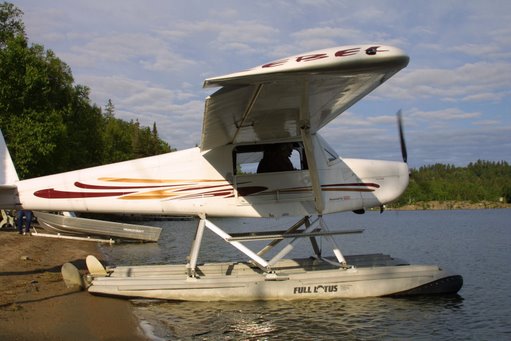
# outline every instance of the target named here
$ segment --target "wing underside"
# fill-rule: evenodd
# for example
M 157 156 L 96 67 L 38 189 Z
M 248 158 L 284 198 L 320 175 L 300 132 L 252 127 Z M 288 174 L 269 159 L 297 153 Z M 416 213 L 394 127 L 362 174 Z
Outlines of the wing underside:
M 304 70 L 289 70 L 280 73 L 276 72 L 261 75 L 255 72 L 240 76 L 226 77 L 211 83 L 224 86 L 206 100 L 201 149 L 206 150 L 228 144 L 253 143 L 289 139 L 300 136 L 300 129 L 305 126 L 313 134 L 381 84 L 406 65 L 408 61 L 408 56 L 399 55 L 398 57 L 388 58 L 384 61 L 375 59 L 373 66 L 365 58 L 363 68 L 353 62 L 347 65 L 337 61 L 328 68 L 321 67 Z

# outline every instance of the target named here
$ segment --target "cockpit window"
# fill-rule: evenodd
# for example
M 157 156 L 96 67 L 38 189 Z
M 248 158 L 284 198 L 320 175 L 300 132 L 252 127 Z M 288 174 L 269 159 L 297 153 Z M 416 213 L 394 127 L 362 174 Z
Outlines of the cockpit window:
M 237 146 L 233 151 L 234 167 L 234 173 L 237 175 L 290 171 L 307 169 L 307 164 L 304 149 L 301 142 L 290 142 L 288 143 L 281 143 L 258 145 Z

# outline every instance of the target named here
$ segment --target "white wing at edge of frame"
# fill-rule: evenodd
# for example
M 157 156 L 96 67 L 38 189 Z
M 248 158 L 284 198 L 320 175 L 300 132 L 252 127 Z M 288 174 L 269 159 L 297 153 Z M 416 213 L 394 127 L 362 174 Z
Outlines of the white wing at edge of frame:
M 363 46 L 346 46 L 310 52 L 261 65 L 255 68 L 245 71 L 208 79 L 204 83 L 204 87 L 222 87 L 206 99 L 202 136 L 201 149 L 206 150 L 229 144 L 248 143 L 283 140 L 300 136 L 303 127 L 314 133 L 391 77 L 408 64 L 409 58 L 402 50 L 390 46 L 372 45 Z
M 0 129 L 0 157 L 1 163 L 0 182 L 0 186 L 8 186 L 15 187 L 14 184 L 19 181 L 19 179 L 11 157 L 4 138 L 2 131 Z
M 0 182 L 0 209 L 11 209 L 16 207 L 17 199 L 16 191 L 17 189 L 16 183 L 19 179 L 16 171 L 11 157 L 4 139 L 3 134 L 0 129 L 0 155 L 1 159 Z

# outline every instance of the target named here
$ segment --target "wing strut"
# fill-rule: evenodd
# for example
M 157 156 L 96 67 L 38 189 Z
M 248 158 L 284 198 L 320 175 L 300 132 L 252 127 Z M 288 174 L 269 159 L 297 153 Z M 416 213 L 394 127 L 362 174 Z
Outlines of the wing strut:
M 189 280 L 197 279 L 201 276 L 197 268 L 199 251 L 203 237 L 203 231 L 207 228 L 228 243 L 243 253 L 250 258 L 253 264 L 257 266 L 267 274 L 266 280 L 279 280 L 275 276 L 275 267 L 280 260 L 293 250 L 297 241 L 302 238 L 309 238 L 313 239 L 324 236 L 328 238 L 332 243 L 334 255 L 337 257 L 337 263 L 320 256 L 320 252 L 316 251 L 316 257 L 342 269 L 347 269 L 346 261 L 334 239 L 330 236 L 344 234 L 352 234 L 364 232 L 360 229 L 333 231 L 329 231 L 321 215 L 311 221 L 305 217 L 285 231 L 273 231 L 251 232 L 232 234 L 226 233 L 223 229 L 207 219 L 205 215 L 201 215 L 186 266 Z M 257 241 L 255 240 L 270 240 L 272 241 L 258 252 L 256 252 L 244 245 L 243 242 Z M 271 259 L 267 260 L 262 257 L 265 253 L 276 246 L 284 239 L 292 239 L 287 244 L 280 249 Z M 281 280 L 287 279 L 287 275 L 282 275 Z M 313 241 L 313 248 L 315 248 Z
M 240 131 L 244 126 L 244 124 L 250 113 L 260 93 L 263 86 L 263 84 L 258 84 L 255 90 L 252 95 L 250 100 L 243 114 L 243 116 L 241 120 L 237 125 L 237 129 L 231 141 L 231 145 L 235 142 L 238 135 Z
M 314 148 L 312 142 L 310 131 L 309 93 L 309 84 L 307 80 L 304 80 L 303 85 L 303 89 L 300 108 L 300 127 L 301 135 L 305 149 L 310 175 L 315 201 L 315 206 L 318 214 L 322 214 L 324 209 L 324 205 L 318 171 L 314 153 Z

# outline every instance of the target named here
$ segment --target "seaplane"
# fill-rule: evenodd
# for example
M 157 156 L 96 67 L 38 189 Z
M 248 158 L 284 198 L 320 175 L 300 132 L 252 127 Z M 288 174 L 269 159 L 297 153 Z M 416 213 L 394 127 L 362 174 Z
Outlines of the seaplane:
M 276 60 L 247 70 L 204 80 L 204 88 L 219 88 L 206 98 L 200 146 L 166 154 L 19 181 L 3 137 L 0 146 L 2 164 L 0 205 L 5 208 L 50 212 L 58 211 L 193 216 L 197 219 L 195 234 L 187 259 L 180 264 L 124 266 L 105 266 L 92 256 L 87 257 L 88 273 L 82 277 L 70 262 L 63 265 L 62 270 L 67 283 L 78 282 L 92 294 L 172 300 L 203 301 L 221 301 L 322 299 L 457 293 L 463 285 L 462 276 L 445 270 L 437 265 L 414 265 L 384 254 L 343 255 L 336 236 L 363 232 L 359 229 L 335 230 L 326 225 L 324 215 L 341 212 L 362 213 L 369 208 L 382 208 L 400 196 L 408 186 L 409 172 L 400 114 L 398 120 L 403 161 L 368 160 L 340 158 L 318 131 L 409 64 L 409 57 L 399 48 L 375 44 L 344 46 L 319 50 Z M 215 223 L 216 217 L 295 218 L 295 223 L 283 230 L 241 232 L 229 231 Z M 200 263 L 199 256 L 206 228 L 247 257 L 237 262 Z M 302 238 L 310 239 L 311 257 L 292 259 L 286 257 Z M 331 256 L 323 256 L 319 241 L 323 237 L 332 248 Z M 256 251 L 249 242 L 256 240 L 265 245 Z

